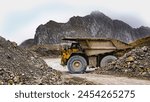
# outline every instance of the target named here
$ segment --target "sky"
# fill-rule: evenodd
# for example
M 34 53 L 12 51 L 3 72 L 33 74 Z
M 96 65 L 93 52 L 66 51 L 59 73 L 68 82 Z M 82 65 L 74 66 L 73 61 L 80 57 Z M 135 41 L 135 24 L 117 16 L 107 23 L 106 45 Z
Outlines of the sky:
M 150 0 L 0 0 L 0 36 L 4 37 L 8 40 L 14 41 L 18 43 L 19 44 L 25 40 L 30 38 L 34 38 L 35 33 L 36 29 L 39 25 L 44 24 L 51 20 L 58 22 L 64 23 L 68 21 L 72 16 L 84 16 L 89 14 L 93 11 L 99 11 L 103 13 L 113 19 L 118 19 L 123 21 L 127 23 L 131 26 L 135 28 L 142 26 L 149 26 L 150 28 L 150 14 L 149 12 L 150 8 L 149 4 Z

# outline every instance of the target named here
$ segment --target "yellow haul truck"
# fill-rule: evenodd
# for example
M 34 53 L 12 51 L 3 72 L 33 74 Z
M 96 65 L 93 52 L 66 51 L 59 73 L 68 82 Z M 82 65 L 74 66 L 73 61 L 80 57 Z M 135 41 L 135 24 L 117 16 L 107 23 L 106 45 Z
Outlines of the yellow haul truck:
M 63 48 L 61 55 L 61 65 L 67 65 L 68 69 L 70 72 L 71 73 L 84 73 L 86 70 L 87 66 L 102 67 L 106 66 L 109 63 L 115 60 L 116 60 L 119 55 L 119 53 L 117 56 L 117 52 L 122 51 L 124 51 L 132 47 L 127 44 L 118 40 L 110 39 L 91 38 L 76 38 L 66 37 L 68 38 L 64 38 L 61 40 L 73 41 L 73 42 L 69 48 Z

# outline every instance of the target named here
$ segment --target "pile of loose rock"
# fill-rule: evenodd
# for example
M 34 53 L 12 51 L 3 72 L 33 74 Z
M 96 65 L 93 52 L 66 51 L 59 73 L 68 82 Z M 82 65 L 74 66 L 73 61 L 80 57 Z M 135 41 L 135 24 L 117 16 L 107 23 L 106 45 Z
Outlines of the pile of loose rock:
M 59 85 L 63 84 L 67 84 L 67 81 L 63 78 L 62 77 L 62 73 L 55 70 L 47 66 L 47 64 L 40 58 L 34 53 L 18 47 L 16 43 L 13 43 L 9 41 L 6 41 L 4 38 L 0 37 L 0 85 L 17 84 L 24 84 L 28 85 L 47 84 L 55 85 L 59 84 Z M 87 81 L 87 84 L 90 84 L 90 82 L 88 83 Z M 85 84 L 83 83 L 78 83 L 81 84 Z
M 95 72 L 99 74 L 102 73 L 112 74 L 119 75 L 124 75 L 130 77 L 135 77 L 147 79 L 150 79 L 150 48 L 146 46 L 142 47 L 141 47 L 133 49 L 129 52 L 127 53 L 122 57 L 115 61 L 111 63 L 107 66 L 104 68 L 99 69 L 95 71 Z

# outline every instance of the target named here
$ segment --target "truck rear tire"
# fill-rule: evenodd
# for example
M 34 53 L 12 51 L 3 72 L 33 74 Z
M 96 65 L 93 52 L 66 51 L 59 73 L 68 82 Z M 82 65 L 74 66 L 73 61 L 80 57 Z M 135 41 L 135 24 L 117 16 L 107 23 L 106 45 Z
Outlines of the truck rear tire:
M 108 55 L 104 57 L 103 57 L 100 63 L 100 66 L 103 67 L 107 66 L 108 64 L 117 59 L 118 58 L 112 55 Z
M 76 73 L 84 73 L 86 69 L 87 65 L 87 62 L 85 58 L 79 55 L 75 55 L 73 56 L 68 60 L 67 64 L 68 70 L 71 71 L 69 72 L 73 74 Z

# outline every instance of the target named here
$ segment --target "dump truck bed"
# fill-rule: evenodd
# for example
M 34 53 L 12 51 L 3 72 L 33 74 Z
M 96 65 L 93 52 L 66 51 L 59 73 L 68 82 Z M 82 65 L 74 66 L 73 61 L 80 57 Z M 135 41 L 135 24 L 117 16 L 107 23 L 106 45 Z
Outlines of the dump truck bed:
M 74 41 L 79 43 L 82 48 L 83 50 L 84 48 L 85 53 L 89 56 L 101 54 L 107 53 L 119 50 L 122 50 L 127 49 L 132 47 L 126 43 L 123 42 L 118 40 L 113 39 L 109 39 L 93 38 L 80 38 L 66 37 L 68 38 L 63 38 L 63 40 Z

